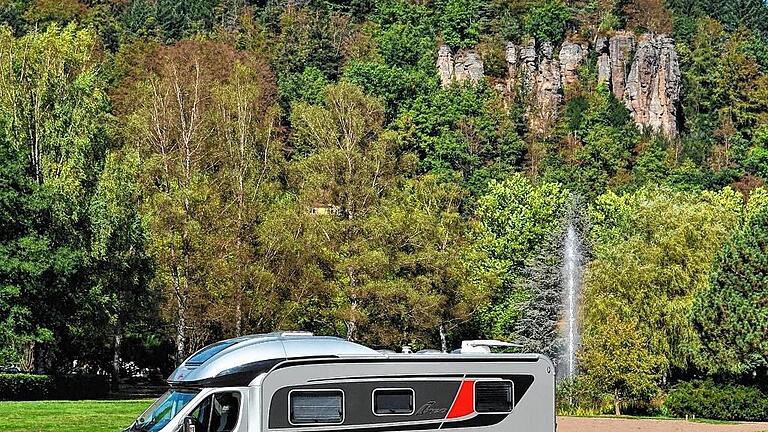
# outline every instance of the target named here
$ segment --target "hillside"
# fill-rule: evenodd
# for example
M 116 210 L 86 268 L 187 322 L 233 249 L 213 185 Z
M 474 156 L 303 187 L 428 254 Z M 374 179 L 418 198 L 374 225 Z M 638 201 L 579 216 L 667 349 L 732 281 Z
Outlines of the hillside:
M 656 413 L 668 395 L 672 414 L 688 414 L 685 396 L 698 388 L 764 397 L 768 381 L 768 261 L 768 188 L 768 6 L 761 0 L 362 0 L 336 1 L 268 0 L 6 0 L 0 2 L 0 332 L 0 362 L 40 372 L 119 371 L 124 362 L 165 371 L 196 349 L 221 338 L 280 329 L 300 329 L 341 336 L 379 347 L 450 348 L 466 338 L 497 338 L 552 357 L 564 372 L 574 363 L 575 376 L 564 376 L 562 409 Z M 758 413 L 723 408 L 714 418 L 768 419 L 767 402 Z

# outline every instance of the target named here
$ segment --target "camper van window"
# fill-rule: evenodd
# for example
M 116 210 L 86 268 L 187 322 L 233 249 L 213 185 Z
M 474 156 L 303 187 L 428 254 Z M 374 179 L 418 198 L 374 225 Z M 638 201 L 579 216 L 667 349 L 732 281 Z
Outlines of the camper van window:
M 240 394 L 237 392 L 221 392 L 208 397 L 199 404 L 192 412 L 190 416 L 195 418 L 196 431 L 203 432 L 230 432 L 234 430 L 238 422 L 240 407 Z
M 479 381 L 475 383 L 475 410 L 482 413 L 495 412 L 511 412 L 513 407 L 513 389 L 511 381 Z
M 401 389 L 375 389 L 373 392 L 373 412 L 377 415 L 409 415 L 414 413 L 414 389 L 406 388 Z
M 196 390 L 170 390 L 155 401 L 134 423 L 128 430 L 131 432 L 156 432 L 162 429 L 200 392 Z
M 294 390 L 289 393 L 290 404 L 289 413 L 289 420 L 291 424 L 339 424 L 343 422 L 344 413 L 343 406 L 343 392 L 340 390 L 314 390 L 310 391 L 300 390 Z
M 191 366 L 198 365 L 202 364 L 217 354 L 230 346 L 234 345 L 238 341 L 233 341 L 229 341 L 219 342 L 208 346 L 199 351 L 186 361 L 186 364 Z

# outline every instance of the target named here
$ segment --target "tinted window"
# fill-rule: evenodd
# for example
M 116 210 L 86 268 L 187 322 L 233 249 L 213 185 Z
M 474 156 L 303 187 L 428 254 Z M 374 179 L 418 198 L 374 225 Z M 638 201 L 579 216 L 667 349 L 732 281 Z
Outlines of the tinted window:
M 238 421 L 240 404 L 240 395 L 236 392 L 226 392 L 222 393 L 217 393 L 207 398 L 196 407 L 190 415 L 196 419 L 196 430 L 202 432 L 232 432 L 236 426 Z
M 154 402 L 136 421 L 134 425 L 136 429 L 149 432 L 156 432 L 163 428 L 200 392 L 196 390 L 192 391 L 170 390 Z
M 479 381 L 475 383 L 475 410 L 478 412 L 508 412 L 512 411 L 513 405 L 513 394 L 512 383 L 508 381 Z
M 405 414 L 412 414 L 414 410 L 414 394 L 412 389 L 376 389 L 373 394 L 373 409 L 375 414 L 380 415 Z
M 224 342 L 219 342 L 208 346 L 204 348 L 197 353 L 192 356 L 186 363 L 188 365 L 199 365 L 203 363 L 212 357 L 230 346 L 234 345 L 238 341 L 228 341 Z
M 290 393 L 290 405 L 289 414 L 290 422 L 294 424 L 315 423 L 341 423 L 343 420 L 343 393 L 339 390 L 332 390 L 328 391 L 294 391 Z

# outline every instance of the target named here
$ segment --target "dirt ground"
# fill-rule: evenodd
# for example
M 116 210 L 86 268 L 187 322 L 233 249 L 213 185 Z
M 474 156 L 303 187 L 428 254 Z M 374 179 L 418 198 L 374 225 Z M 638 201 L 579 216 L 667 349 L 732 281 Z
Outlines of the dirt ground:
M 768 431 L 768 423 L 711 424 L 676 420 L 629 419 L 564 417 L 557 417 L 557 432 L 759 432 Z

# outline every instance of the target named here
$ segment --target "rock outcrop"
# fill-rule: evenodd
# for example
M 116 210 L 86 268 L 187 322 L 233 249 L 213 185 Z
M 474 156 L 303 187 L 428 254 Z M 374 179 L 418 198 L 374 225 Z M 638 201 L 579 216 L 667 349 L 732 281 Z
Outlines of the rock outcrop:
M 437 67 L 440 80 L 443 86 L 447 86 L 453 81 L 454 71 L 454 65 L 453 54 L 450 48 L 446 45 L 441 45 L 438 52 Z
M 532 101 L 529 119 L 529 125 L 532 130 L 537 133 L 545 133 L 556 120 L 562 99 L 562 80 L 559 61 L 553 58 L 553 46 L 549 43 L 545 43 L 540 46 L 539 53 L 538 66 L 536 70 L 535 79 L 535 85 L 532 94 L 531 103 Z
M 598 55 L 598 81 L 608 83 L 610 89 L 618 100 L 622 100 L 639 128 L 647 128 L 655 132 L 660 132 L 669 137 L 674 137 L 678 134 L 677 111 L 680 99 L 681 75 L 677 53 L 672 39 L 665 35 L 657 35 L 647 34 L 639 37 L 639 44 L 633 34 L 625 32 L 618 32 L 609 39 L 600 38 L 596 41 L 595 48 Z
M 456 81 L 460 83 L 462 82 L 469 81 L 475 83 L 480 81 L 484 75 L 484 67 L 482 59 L 478 52 L 474 50 L 459 50 L 455 57 L 454 75 Z
M 680 98 L 681 82 L 681 73 L 679 65 L 678 55 L 675 49 L 673 39 L 664 35 L 648 35 L 641 38 L 626 83 L 623 99 L 637 125 L 662 133 L 669 137 L 674 137 L 678 134 L 677 119 L 677 110 Z
M 621 31 L 609 37 L 596 38 L 594 48 L 597 55 L 598 82 L 605 83 L 616 98 L 624 102 L 637 125 L 673 137 L 678 134 L 677 119 L 681 79 L 679 63 L 673 40 L 669 36 L 647 34 L 637 38 L 633 33 Z M 507 65 L 507 80 L 497 82 L 495 87 L 508 96 L 518 94 L 523 96 L 529 126 L 534 133 L 546 133 L 555 122 L 563 102 L 563 89 L 578 82 L 578 69 L 588 57 L 588 45 L 565 40 L 556 57 L 553 53 L 555 48 L 549 43 L 536 44 L 533 39 L 521 45 L 507 43 L 505 47 L 505 57 Z M 438 52 L 437 66 L 442 85 L 447 86 L 455 82 L 479 82 L 483 77 L 484 70 L 482 60 L 475 50 L 460 50 L 454 54 L 448 46 L 443 45 Z
M 437 67 L 442 86 L 446 87 L 455 82 L 462 83 L 467 81 L 475 83 L 479 82 L 484 76 L 484 66 L 481 58 L 478 52 L 474 49 L 460 50 L 454 55 L 451 49 L 446 45 L 442 45 L 438 52 Z
M 568 86 L 572 85 L 578 81 L 577 71 L 586 57 L 587 47 L 583 45 L 567 41 L 562 44 L 559 54 L 560 70 L 562 81 L 564 86 Z
M 618 32 L 609 39 L 610 73 L 611 89 L 617 99 L 622 100 L 626 84 L 626 79 L 632 59 L 632 54 L 635 47 L 635 40 L 634 35 L 628 32 Z
M 609 40 L 605 37 L 596 38 L 595 49 L 597 56 L 598 83 L 608 82 L 611 78 L 611 60 L 609 50 Z
M 564 43 L 557 58 L 554 55 L 554 47 L 548 42 L 540 44 L 537 49 L 536 42 L 532 40 L 520 47 L 508 42 L 506 46 L 506 58 L 508 69 L 507 89 L 511 92 L 518 90 L 525 96 L 526 104 L 526 115 L 530 129 L 536 133 L 545 133 L 556 120 L 563 97 L 563 87 L 574 83 L 577 79 L 577 70 L 585 58 L 586 51 L 583 46 L 568 42 Z

